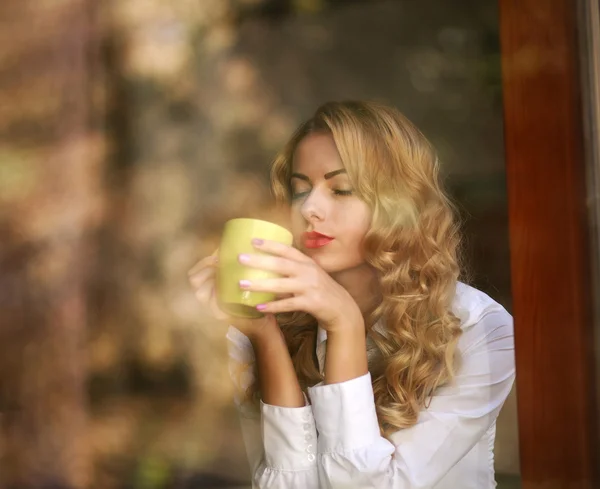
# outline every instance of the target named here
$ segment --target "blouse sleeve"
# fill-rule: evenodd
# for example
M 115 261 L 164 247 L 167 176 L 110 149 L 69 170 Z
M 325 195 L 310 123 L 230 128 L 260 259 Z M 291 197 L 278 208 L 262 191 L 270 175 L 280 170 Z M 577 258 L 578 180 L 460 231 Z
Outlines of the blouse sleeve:
M 255 381 L 254 372 L 255 357 L 250 340 L 237 329 L 230 327 L 227 334 L 229 358 L 229 372 L 235 387 L 234 399 L 239 416 L 241 429 L 252 476 L 252 487 L 258 489 L 279 489 L 301 487 L 305 489 L 319 489 L 316 455 L 317 445 L 317 435 L 314 419 L 310 405 L 298 408 L 288 408 L 269 405 L 261 402 L 259 407 L 243 399 L 243 393 Z
M 370 374 L 338 384 L 318 385 L 308 390 L 319 436 L 318 451 L 320 455 L 318 468 L 322 486 L 330 488 L 425 489 L 433 488 L 478 442 L 495 421 L 500 410 L 511 389 L 515 377 L 512 317 L 505 310 L 496 310 L 486 314 L 477 325 L 478 335 L 462 351 L 462 364 L 454 383 L 441 388 L 435 393 L 427 410 L 423 411 L 416 425 L 393 434 L 389 440 L 381 437 L 376 414 Z

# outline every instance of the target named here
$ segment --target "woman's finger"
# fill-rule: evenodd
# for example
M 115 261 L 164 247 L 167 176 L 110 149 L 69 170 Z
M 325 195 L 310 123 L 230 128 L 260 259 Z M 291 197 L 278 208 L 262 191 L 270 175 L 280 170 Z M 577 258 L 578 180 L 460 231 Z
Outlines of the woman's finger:
M 301 311 L 302 309 L 299 304 L 299 301 L 297 297 L 289 298 L 266 303 L 267 304 L 261 304 L 256 307 L 257 310 L 266 314 L 268 313 L 275 314 L 279 313 Z
M 189 276 L 189 282 L 193 288 L 198 288 L 202 286 L 204 282 L 208 280 L 213 278 L 215 274 L 215 267 L 210 265 L 209 265 L 192 275 Z
M 218 259 L 217 255 L 213 254 L 202 259 L 195 264 L 188 272 L 188 276 L 190 277 L 197 274 L 202 270 L 209 266 L 216 266 Z
M 305 263 L 314 261 L 311 258 L 304 254 L 299 250 L 291 246 L 289 246 L 279 242 L 254 238 L 252 241 L 253 246 L 258 250 L 292 260 Z
M 209 304 L 211 296 L 212 291 L 214 287 L 214 281 L 211 280 L 206 282 L 195 290 L 195 296 L 200 303 L 205 304 Z
M 270 255 L 248 254 L 240 254 L 238 257 L 238 261 L 242 264 L 249 267 L 274 272 L 280 275 L 287 276 L 294 276 L 302 265 L 296 261 L 281 257 Z
M 270 279 L 257 280 L 256 282 L 248 280 L 241 280 L 239 284 L 240 288 L 244 290 L 259 292 L 271 292 L 277 294 L 283 294 L 290 295 L 300 293 L 303 288 L 300 282 L 292 278 L 274 278 Z

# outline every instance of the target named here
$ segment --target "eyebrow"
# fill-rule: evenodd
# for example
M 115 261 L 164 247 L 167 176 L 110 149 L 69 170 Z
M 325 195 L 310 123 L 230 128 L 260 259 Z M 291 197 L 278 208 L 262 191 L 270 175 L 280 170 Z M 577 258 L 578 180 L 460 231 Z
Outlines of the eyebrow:
M 345 169 L 337 169 L 339 170 L 332 171 L 325 174 L 324 177 L 327 180 L 332 178 L 338 175 L 338 174 L 342 174 L 347 173 Z M 310 181 L 309 177 L 303 174 L 297 173 L 292 173 L 290 178 L 297 178 L 305 181 L 310 182 Z

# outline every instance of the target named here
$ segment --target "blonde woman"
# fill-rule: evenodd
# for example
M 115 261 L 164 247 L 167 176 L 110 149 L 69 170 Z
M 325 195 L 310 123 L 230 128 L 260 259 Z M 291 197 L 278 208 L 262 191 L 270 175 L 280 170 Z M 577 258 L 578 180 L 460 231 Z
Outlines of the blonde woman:
M 214 298 L 214 258 L 203 259 L 189 274 L 197 296 L 216 316 L 233 324 L 228 333 L 232 376 L 238 389 L 237 401 L 254 488 L 490 489 L 495 487 L 493 457 L 496 419 L 515 379 L 512 318 L 505 309 L 482 292 L 459 282 L 459 233 L 453 209 L 440 184 L 436 154 L 423 135 L 397 110 L 371 102 L 327 103 L 297 130 L 272 167 L 272 184 L 277 200 L 290 203 L 294 247 L 254 239 L 254 247 L 271 255 L 240 255 L 239 260 L 247 266 L 279 272 L 282 279 L 240 283 L 241 289 L 276 292 L 278 300 L 256 307 L 265 313 L 264 319 L 241 321 L 224 316 Z

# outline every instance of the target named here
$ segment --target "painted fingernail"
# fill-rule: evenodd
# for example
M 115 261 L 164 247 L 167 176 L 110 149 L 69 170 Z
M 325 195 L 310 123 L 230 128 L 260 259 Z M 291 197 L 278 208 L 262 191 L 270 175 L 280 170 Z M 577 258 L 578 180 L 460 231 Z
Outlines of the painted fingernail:
M 240 288 L 248 288 L 251 286 L 251 282 L 248 280 L 240 280 L 239 283 Z
M 265 304 L 260 304 L 256 306 L 256 309 L 260 311 L 264 311 L 267 307 L 267 305 Z
M 238 257 L 239 261 L 242 263 L 248 263 L 250 260 L 250 256 L 246 254 L 240 254 Z
M 264 240 L 263 239 L 255 238 L 253 239 L 252 240 L 252 244 L 256 246 L 260 246 L 264 244 Z

